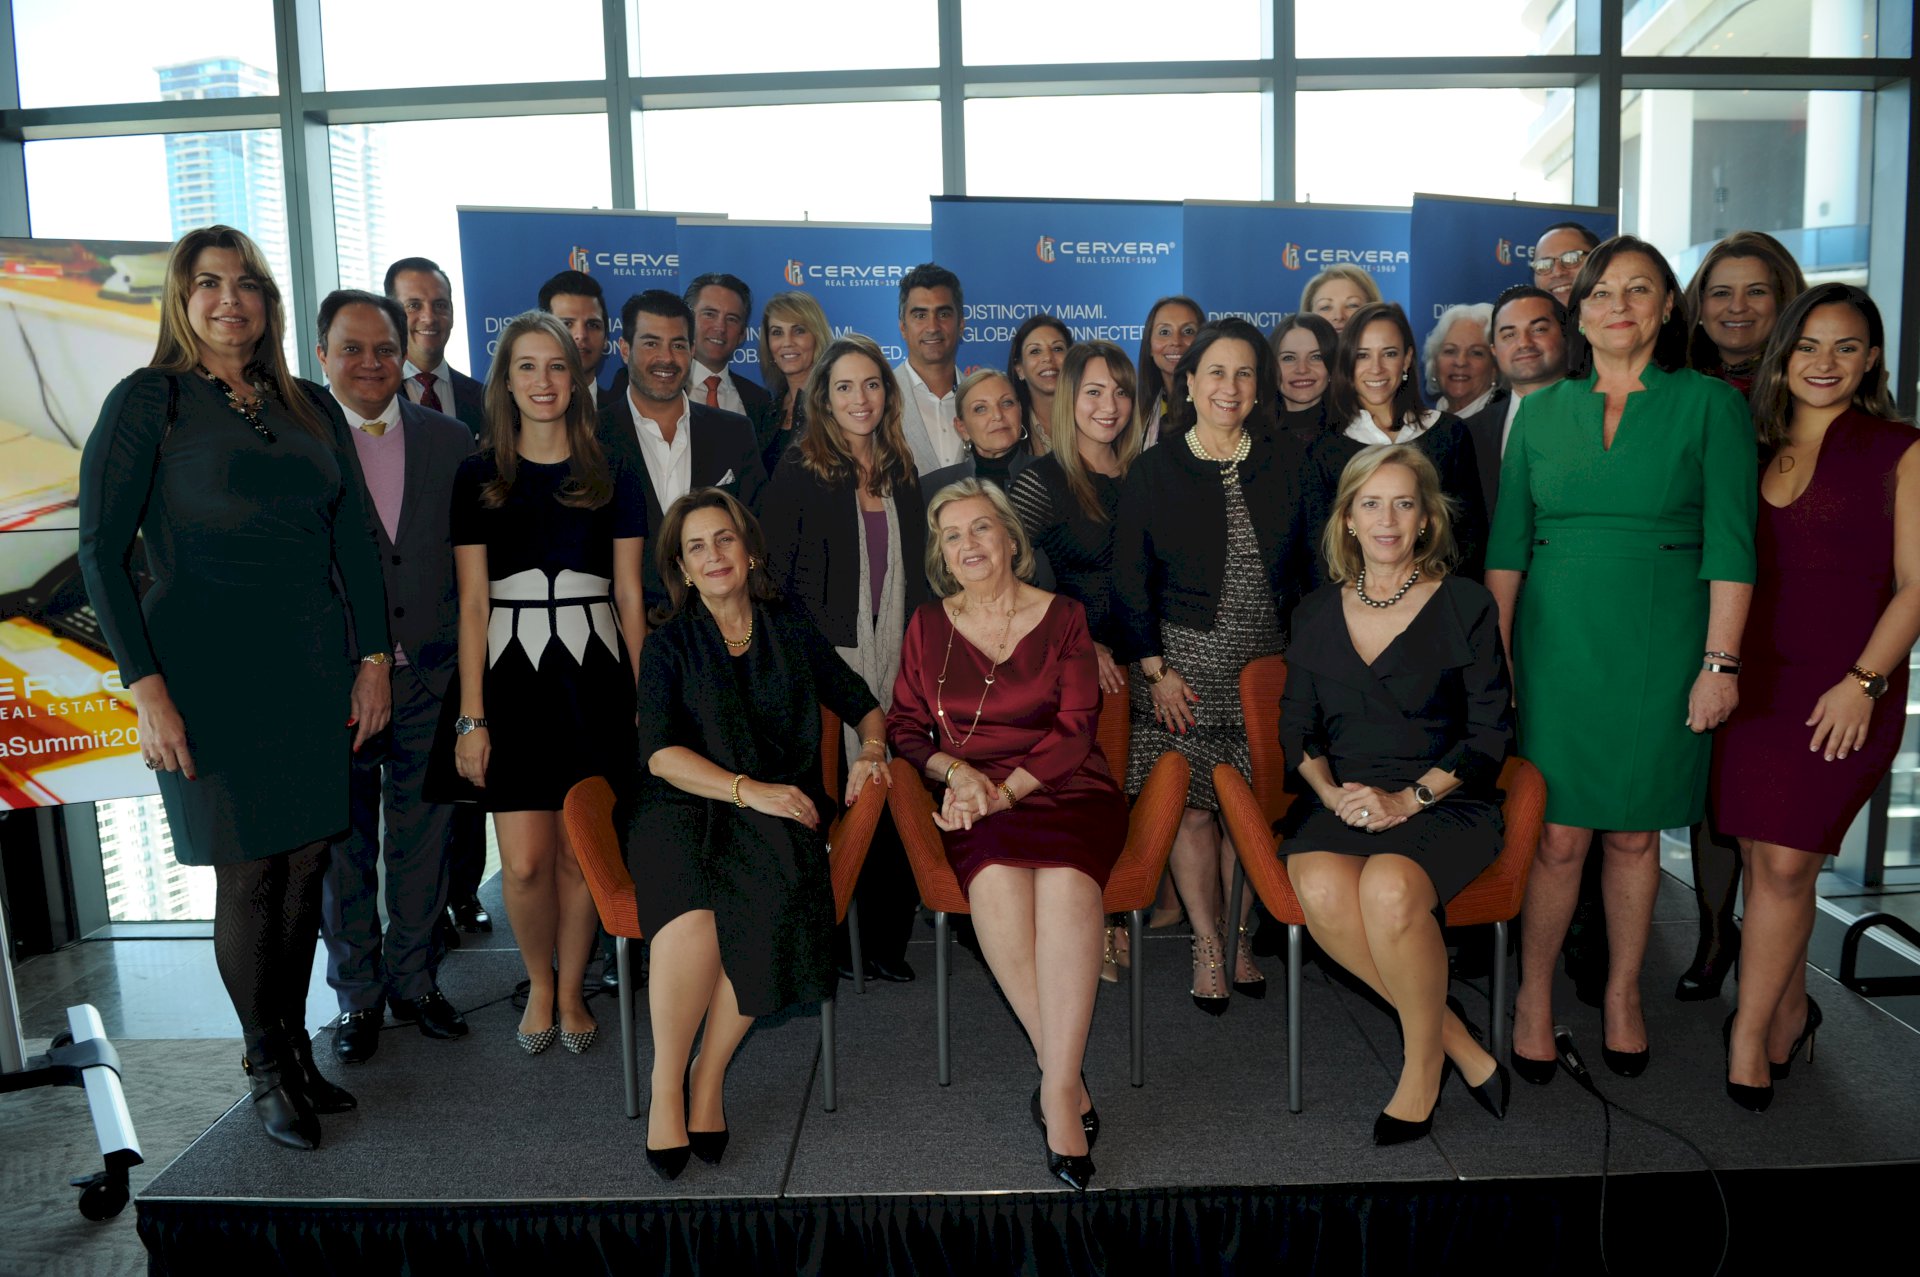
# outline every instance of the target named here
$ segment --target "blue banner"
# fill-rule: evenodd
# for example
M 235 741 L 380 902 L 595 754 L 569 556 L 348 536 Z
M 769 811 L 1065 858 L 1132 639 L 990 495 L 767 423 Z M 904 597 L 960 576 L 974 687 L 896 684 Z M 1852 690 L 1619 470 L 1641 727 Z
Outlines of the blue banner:
M 1532 257 L 1536 242 L 1548 227 L 1560 222 L 1578 222 L 1605 239 L 1616 234 L 1617 214 L 1596 208 L 1415 194 L 1412 206 L 1410 244 L 1414 265 L 1412 303 L 1407 312 L 1417 335 L 1422 337 L 1445 308 L 1456 303 L 1492 302 L 1509 285 L 1533 282 Z
M 1063 320 L 1077 339 L 1107 339 L 1130 351 L 1137 348 L 1148 309 L 1156 298 L 1182 292 L 1182 207 L 1173 203 L 1105 201 L 983 199 L 935 196 L 932 203 L 932 258 L 961 277 L 967 310 L 957 363 L 964 370 L 982 366 L 1005 368 L 1011 339 L 1021 322 L 1042 310 Z
M 469 361 L 472 377 L 485 380 L 501 327 L 514 316 L 537 305 L 539 287 L 557 272 L 571 268 L 592 276 L 603 288 L 609 312 L 608 338 L 618 337 L 620 307 L 630 295 L 651 288 L 680 289 L 675 215 L 624 210 L 552 210 L 464 207 L 457 209 Z M 600 381 L 604 389 L 620 366 L 617 350 L 601 364 Z
M 1184 206 L 1183 291 L 1202 305 L 1209 320 L 1236 315 L 1269 332 L 1281 318 L 1297 310 L 1305 284 L 1323 269 L 1336 264 L 1357 266 L 1370 273 L 1385 299 L 1407 305 L 1411 293 L 1408 210 L 1317 205 L 1189 203 Z
M 931 236 L 927 227 L 804 223 L 741 222 L 684 218 L 678 225 L 678 243 L 684 281 L 712 271 L 735 274 L 749 286 L 753 301 L 747 336 L 732 360 L 737 370 L 760 382 L 760 320 L 767 299 L 777 292 L 796 290 L 808 293 L 820 304 L 836 336 L 852 331 L 873 338 L 895 364 L 905 358 L 898 325 L 898 284 L 907 271 L 931 256 Z

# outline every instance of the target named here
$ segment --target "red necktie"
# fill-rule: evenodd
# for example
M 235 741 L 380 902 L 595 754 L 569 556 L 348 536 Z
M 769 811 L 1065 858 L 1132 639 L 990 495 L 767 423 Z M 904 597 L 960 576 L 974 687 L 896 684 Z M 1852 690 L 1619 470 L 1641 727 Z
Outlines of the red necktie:
M 436 412 L 443 411 L 442 403 L 436 391 L 434 374 L 430 372 L 421 372 L 415 376 L 421 387 L 421 394 L 418 402 L 423 407 Z
M 706 405 L 715 408 L 720 407 L 718 391 L 721 379 L 718 375 L 713 375 L 706 378 L 703 383 L 706 389 Z

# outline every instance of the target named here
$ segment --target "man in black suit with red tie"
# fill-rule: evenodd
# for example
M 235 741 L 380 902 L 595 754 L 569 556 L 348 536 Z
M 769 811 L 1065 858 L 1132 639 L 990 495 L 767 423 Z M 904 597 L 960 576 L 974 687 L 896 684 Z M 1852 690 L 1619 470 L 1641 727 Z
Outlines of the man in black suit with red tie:
M 455 326 L 450 280 L 437 263 L 425 257 L 405 257 L 388 266 L 383 291 L 401 306 L 407 320 L 403 390 L 408 400 L 428 409 L 458 418 L 478 440 L 483 440 L 485 426 L 484 389 L 481 383 L 449 367 L 444 356 Z M 475 804 L 458 804 L 455 811 L 448 855 L 448 905 L 454 924 L 466 932 L 491 931 L 491 918 L 476 896 L 484 872 L 486 852 L 484 815 Z M 449 944 L 458 944 L 458 936 L 448 932 L 442 938 Z
M 687 388 L 693 402 L 739 414 L 756 423 L 771 409 L 771 395 L 759 384 L 740 374 L 732 358 L 745 338 L 751 318 L 751 292 L 746 282 L 728 273 L 707 273 L 696 277 L 686 288 L 682 298 L 693 317 L 692 361 Z
M 645 479 L 648 528 L 660 528 L 665 512 L 677 498 L 696 488 L 721 487 L 752 509 L 767 481 L 753 426 L 744 415 L 708 406 L 689 396 L 688 375 L 694 344 L 695 318 L 682 299 L 664 290 L 650 290 L 629 298 L 623 307 L 623 334 L 619 346 L 629 372 L 626 394 L 601 404 L 599 433 L 610 454 L 622 455 Z M 643 564 L 644 597 L 649 608 L 667 603 L 667 594 L 651 552 Z
M 437 263 L 425 257 L 407 257 L 392 263 L 385 274 L 384 292 L 402 306 L 408 320 L 404 389 L 410 401 L 457 418 L 479 439 L 485 428 L 483 384 L 451 368 L 444 356 L 455 327 L 450 280 Z

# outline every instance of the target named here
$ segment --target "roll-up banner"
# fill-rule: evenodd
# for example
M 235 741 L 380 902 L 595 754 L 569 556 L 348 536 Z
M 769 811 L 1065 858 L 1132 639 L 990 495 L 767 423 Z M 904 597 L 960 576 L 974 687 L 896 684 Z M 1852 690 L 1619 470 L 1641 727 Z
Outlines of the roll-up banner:
M 1595 207 L 1543 204 L 1416 194 L 1412 204 L 1410 242 L 1413 270 L 1412 304 L 1407 313 L 1416 333 L 1424 335 L 1447 306 L 1462 303 L 1492 302 L 1505 287 L 1533 281 L 1532 259 L 1535 246 L 1546 229 L 1559 222 L 1577 222 L 1604 240 L 1616 234 L 1617 213 Z
M 620 210 L 559 210 L 460 206 L 457 210 L 470 373 L 484 382 L 500 331 L 513 317 L 536 306 L 541 285 L 561 270 L 575 269 L 593 277 L 603 288 L 609 312 L 609 340 L 617 338 L 622 304 L 630 295 L 654 287 L 679 292 L 676 214 Z M 604 389 L 620 365 L 617 350 L 600 365 L 600 382 Z
M 1283 317 L 1297 310 L 1305 284 L 1329 265 L 1351 265 L 1368 271 L 1385 299 L 1407 305 L 1411 294 L 1408 209 L 1348 206 L 1190 202 L 1184 205 L 1183 291 L 1203 307 L 1207 320 L 1236 315 L 1269 332 Z
M 905 359 L 898 323 L 898 285 L 908 270 L 932 256 L 930 229 L 924 225 L 887 225 L 798 222 L 760 222 L 681 218 L 677 238 L 683 282 L 713 271 L 736 275 L 751 289 L 753 305 L 746 338 L 734 355 L 735 370 L 761 382 L 760 320 L 767 299 L 782 291 L 805 291 L 819 303 L 836 336 L 855 331 L 876 340 L 892 364 Z
M 932 201 L 932 258 L 961 277 L 967 310 L 957 362 L 963 371 L 982 366 L 1005 367 L 1011 338 L 1022 321 L 1041 311 L 1062 319 L 1077 340 L 1106 339 L 1130 350 L 1137 346 L 1147 312 L 1156 298 L 1182 292 L 1182 207 L 1178 203 L 1002 199 L 939 196 Z

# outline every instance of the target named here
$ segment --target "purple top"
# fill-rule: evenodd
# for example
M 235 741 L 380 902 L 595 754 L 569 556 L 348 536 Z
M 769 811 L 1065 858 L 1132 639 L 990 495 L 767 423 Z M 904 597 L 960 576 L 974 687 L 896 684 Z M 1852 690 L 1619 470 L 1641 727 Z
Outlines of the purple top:
M 870 612 L 876 615 L 880 606 L 885 579 L 889 548 L 888 539 L 889 528 L 887 511 L 863 511 L 862 515 L 865 525 L 870 582 Z
M 396 421 L 383 434 L 376 436 L 359 427 L 362 419 L 342 406 L 352 427 L 349 431 L 364 475 L 369 496 L 389 540 L 396 540 L 406 480 L 405 465 L 404 422 Z M 395 666 L 407 665 L 407 659 L 399 644 L 395 642 L 391 656 Z

